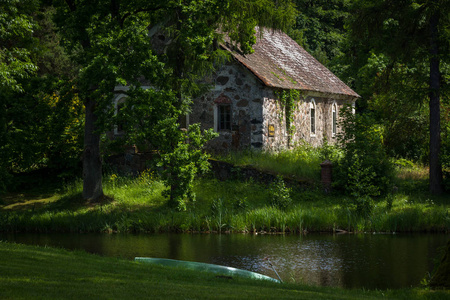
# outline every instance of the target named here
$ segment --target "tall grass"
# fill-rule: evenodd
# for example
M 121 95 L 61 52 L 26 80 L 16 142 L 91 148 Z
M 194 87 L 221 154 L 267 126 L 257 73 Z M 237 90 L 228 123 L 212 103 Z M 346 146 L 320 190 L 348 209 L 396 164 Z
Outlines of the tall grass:
M 38 210 L 12 211 L 0 211 L 0 231 L 9 231 L 48 232 L 53 231 L 68 232 L 239 232 L 294 233 L 343 230 L 353 232 L 357 231 L 396 232 L 407 231 L 448 232 L 450 227 L 449 201 L 446 197 L 432 198 L 419 194 L 410 195 L 400 192 L 390 197 L 390 206 L 385 198 L 376 199 L 374 208 L 369 215 L 361 215 L 350 200 L 344 196 L 336 194 L 326 194 L 319 190 L 303 190 L 294 186 L 290 188 L 291 201 L 288 207 L 281 208 L 274 206 L 267 186 L 253 181 L 220 181 L 204 178 L 197 181 L 196 186 L 197 200 L 188 204 L 186 211 L 178 211 L 169 208 L 161 194 L 165 187 L 150 173 L 144 174 L 137 178 L 106 176 L 104 189 L 107 196 L 103 202 L 95 204 L 85 203 L 81 200 L 81 182 L 77 182 L 69 186 L 56 202 L 51 203 Z
M 324 161 L 323 152 L 320 148 L 315 148 L 307 144 L 303 144 L 291 150 L 282 150 L 278 152 L 258 151 L 247 151 L 231 152 L 225 155 L 215 157 L 216 158 L 238 166 L 251 166 L 260 170 L 272 173 L 290 176 L 299 179 L 311 180 L 318 181 L 320 178 L 320 163 Z

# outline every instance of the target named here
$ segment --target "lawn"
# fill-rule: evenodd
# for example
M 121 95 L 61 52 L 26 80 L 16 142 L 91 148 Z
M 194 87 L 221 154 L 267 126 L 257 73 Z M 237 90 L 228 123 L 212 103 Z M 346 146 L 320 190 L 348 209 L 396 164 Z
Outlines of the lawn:
M 264 281 L 251 280 L 235 277 L 231 279 L 217 276 L 211 273 L 200 273 L 192 271 L 151 265 L 121 259 L 98 256 L 81 252 L 71 252 L 59 249 L 29 246 L 0 242 L 0 298 L 5 299 L 409 299 L 448 299 L 450 295 L 449 291 L 432 291 L 418 288 L 412 289 L 378 291 L 356 290 L 348 290 L 337 288 L 307 286 L 296 284 L 281 284 Z

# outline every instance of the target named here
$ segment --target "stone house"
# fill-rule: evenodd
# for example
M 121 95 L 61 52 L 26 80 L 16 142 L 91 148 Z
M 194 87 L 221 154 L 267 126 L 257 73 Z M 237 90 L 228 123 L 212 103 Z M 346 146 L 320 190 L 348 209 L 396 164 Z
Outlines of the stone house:
M 203 129 L 213 128 L 219 133 L 218 137 L 208 143 L 208 149 L 217 152 L 227 151 L 233 149 L 248 149 L 277 150 L 291 147 L 303 142 L 319 147 L 326 136 L 329 143 L 335 143 L 339 128 L 338 121 L 341 109 L 347 104 L 353 105 L 359 96 L 351 89 L 287 35 L 280 31 L 264 30 L 263 35 L 258 37 L 252 54 L 244 55 L 227 43 L 220 45 L 231 53 L 232 59 L 218 69 L 214 77 L 213 90 L 194 100 L 191 113 L 181 122 L 183 127 L 191 123 L 200 123 Z M 281 94 L 292 90 L 297 91 L 294 104 L 288 112 L 280 100 Z M 122 96 L 118 94 L 115 99 L 115 106 L 119 107 Z
M 287 35 L 280 31 L 265 30 L 254 46 L 254 54 L 243 55 L 228 44 L 221 45 L 232 54 L 232 60 L 224 65 L 216 72 L 214 89 L 195 100 L 188 121 L 194 123 L 200 122 L 203 128 L 214 128 L 220 136 L 209 143 L 209 148 L 220 152 L 225 149 L 242 149 L 246 148 L 272 150 L 291 147 L 304 141 L 314 146 L 321 145 L 325 136 L 330 143 L 335 142 L 339 128 L 338 124 L 339 112 L 346 104 L 353 105 L 359 96 Z M 295 107 L 290 114 L 290 133 L 287 127 L 285 108 L 279 100 L 281 92 L 297 89 L 299 97 L 295 100 Z

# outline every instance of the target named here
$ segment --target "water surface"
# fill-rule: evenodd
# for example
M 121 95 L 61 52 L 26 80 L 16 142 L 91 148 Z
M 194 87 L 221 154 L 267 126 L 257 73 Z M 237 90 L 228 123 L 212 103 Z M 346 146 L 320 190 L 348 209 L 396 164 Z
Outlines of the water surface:
M 324 286 L 338 286 L 348 288 L 365 288 L 372 289 L 401 288 L 419 285 L 422 278 L 433 269 L 434 261 L 438 256 L 438 248 L 445 245 L 450 236 L 443 234 L 397 234 L 393 235 L 381 234 L 346 234 L 338 235 L 324 234 L 292 235 L 260 235 L 238 234 L 225 235 L 211 234 L 160 234 L 156 235 L 140 234 L 0 234 L 0 240 L 36 245 L 44 245 L 69 249 L 80 249 L 92 253 L 129 259 L 139 256 L 166 258 L 211 263 L 230 266 L 260 273 L 276 278 L 275 273 L 264 258 L 268 257 L 284 281 L 293 281 Z

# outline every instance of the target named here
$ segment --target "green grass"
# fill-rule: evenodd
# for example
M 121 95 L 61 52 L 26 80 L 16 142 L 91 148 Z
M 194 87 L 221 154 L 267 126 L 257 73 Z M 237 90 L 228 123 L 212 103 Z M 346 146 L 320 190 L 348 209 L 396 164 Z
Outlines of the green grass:
M 93 255 L 82 252 L 70 252 L 65 250 L 13 244 L 0 242 L 0 256 L 2 260 L 0 267 L 0 298 L 5 299 L 410 299 L 444 299 L 450 297 L 449 291 L 434 291 L 416 288 L 410 289 L 377 291 L 357 290 L 348 290 L 337 288 L 306 286 L 297 284 L 279 284 L 266 281 L 249 280 L 236 277 L 230 279 L 218 277 L 214 274 L 157 266 L 120 259 Z
M 389 207 L 385 198 L 376 199 L 374 209 L 370 215 L 361 215 L 356 209 L 350 198 L 337 194 L 326 194 L 319 190 L 304 190 L 298 187 L 291 187 L 292 201 L 286 209 L 273 207 L 268 185 L 250 181 L 220 181 L 209 178 L 199 179 L 196 184 L 197 201 L 188 204 L 186 212 L 169 209 L 161 193 L 165 187 L 150 173 L 145 173 L 137 178 L 118 177 L 113 174 L 104 178 L 104 191 L 108 196 L 101 203 L 93 204 L 81 202 L 81 181 L 68 186 L 66 190 L 52 197 L 52 201 L 37 207 L 30 205 L 30 198 L 20 210 L 20 205 L 8 204 L 0 210 L 0 231 L 50 232 L 181 232 L 281 232 L 300 233 L 305 231 L 312 232 L 332 232 L 336 230 L 382 232 L 448 232 L 450 227 L 450 205 L 448 197 L 432 197 L 425 192 L 416 191 L 409 194 L 401 190 L 390 198 L 393 206 Z
M 320 182 L 320 165 L 323 161 L 322 154 L 323 151 L 306 144 L 305 145 L 301 145 L 291 150 L 282 150 L 278 152 L 252 151 L 229 152 L 228 154 L 216 157 L 217 159 L 239 166 L 250 166 L 263 171 L 275 174 L 279 174 L 300 180 L 310 180 L 316 182 Z

